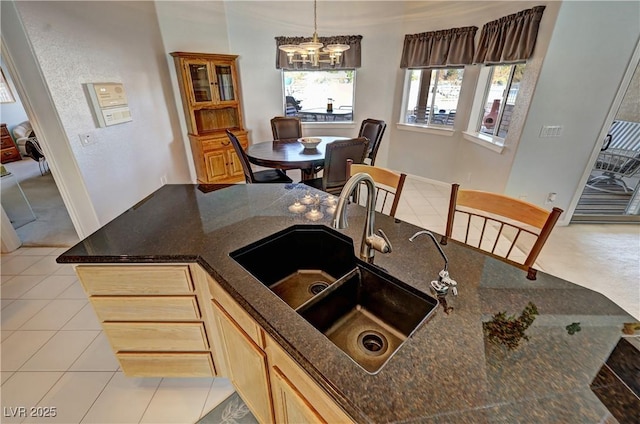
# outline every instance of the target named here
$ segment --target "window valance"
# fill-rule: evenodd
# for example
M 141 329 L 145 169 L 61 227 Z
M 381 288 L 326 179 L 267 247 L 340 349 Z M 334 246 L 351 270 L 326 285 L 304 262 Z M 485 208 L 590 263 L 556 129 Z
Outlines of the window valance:
M 405 35 L 404 45 L 402 54 L 400 68 L 426 68 L 459 67 L 472 63 L 474 55 L 474 38 L 478 28 L 473 26 Z
M 521 62 L 530 58 L 534 50 L 539 26 L 545 6 L 537 6 L 484 24 L 474 59 L 474 63 L 497 64 L 503 64 Z
M 345 44 L 350 46 L 349 50 L 343 52 L 338 63 L 334 65 L 327 63 L 320 63 L 318 67 L 312 69 L 348 69 L 359 68 L 361 65 L 361 41 L 363 37 L 360 35 L 340 35 L 338 36 L 318 37 L 320 42 L 325 45 L 334 44 Z M 303 42 L 311 41 L 311 37 L 291 37 L 280 36 L 275 37 L 276 43 L 276 69 L 311 69 L 310 65 L 306 65 L 299 63 L 289 64 L 286 52 L 279 50 L 279 46 L 290 44 L 299 44 Z

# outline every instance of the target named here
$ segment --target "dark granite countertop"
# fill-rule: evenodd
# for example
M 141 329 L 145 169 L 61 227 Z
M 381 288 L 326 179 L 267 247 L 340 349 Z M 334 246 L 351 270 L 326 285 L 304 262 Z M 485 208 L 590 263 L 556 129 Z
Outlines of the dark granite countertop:
M 537 281 L 526 280 L 525 272 L 452 242 L 443 248 L 449 259 L 449 271 L 458 284 L 459 296 L 447 298 L 453 310 L 448 315 L 440 305 L 433 315 L 376 375 L 369 375 L 289 307 L 229 257 L 228 253 L 294 224 L 310 224 L 308 219 L 287 209 L 297 197 L 303 196 L 309 187 L 294 185 L 236 185 L 227 187 L 184 185 L 166 185 L 60 256 L 59 263 L 199 262 L 334 398 L 357 422 L 486 423 L 581 423 L 614 422 L 611 409 L 623 410 L 614 416 L 623 422 L 639 422 L 630 414 L 626 420 L 625 404 L 609 405 L 606 383 L 591 384 L 622 335 L 623 324 L 636 321 L 603 295 L 538 271 Z M 384 230 L 395 249 L 389 254 L 376 254 L 375 263 L 409 285 L 426 292 L 443 264 L 431 240 L 425 237 L 409 243 L 408 238 L 421 228 L 377 213 L 375 226 Z M 482 328 L 498 312 L 519 316 L 531 301 L 539 313 L 515 350 L 489 340 Z M 353 238 L 358 253 L 364 220 L 364 208 L 349 205 L 349 228 L 341 232 Z M 331 225 L 328 214 L 313 224 Z

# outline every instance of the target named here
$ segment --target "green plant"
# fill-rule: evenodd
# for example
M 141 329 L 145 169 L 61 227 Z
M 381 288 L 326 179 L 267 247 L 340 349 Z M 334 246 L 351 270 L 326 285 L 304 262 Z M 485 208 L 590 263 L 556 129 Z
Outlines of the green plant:
M 494 314 L 492 320 L 483 324 L 483 329 L 488 340 L 494 343 L 504 345 L 511 350 L 517 348 L 522 339 L 529 340 L 529 337 L 524 333 L 533 322 L 538 312 L 536 305 L 530 301 L 525 307 L 519 317 L 511 316 L 507 316 L 505 311 Z

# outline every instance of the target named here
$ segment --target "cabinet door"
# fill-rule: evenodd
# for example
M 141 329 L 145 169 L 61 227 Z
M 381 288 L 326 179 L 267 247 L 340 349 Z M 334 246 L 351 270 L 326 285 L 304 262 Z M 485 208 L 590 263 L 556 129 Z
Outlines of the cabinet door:
M 190 99 L 192 104 L 197 105 L 201 105 L 215 102 L 215 93 L 212 89 L 215 84 L 211 77 L 212 73 L 209 61 L 203 60 L 190 59 L 184 61 L 185 74 L 187 81 L 187 85 L 190 91 Z
M 276 422 L 281 423 L 327 423 L 313 407 L 278 368 L 272 368 L 273 376 L 272 380 L 273 386 L 274 408 L 276 417 Z
M 224 180 L 230 178 L 228 163 L 230 159 L 227 153 L 228 149 L 218 149 L 204 153 L 205 165 L 206 166 L 207 182 L 214 182 Z
M 307 373 L 274 341 L 270 337 L 266 337 L 266 351 L 268 355 L 270 367 L 270 375 L 273 389 L 274 409 L 278 423 L 318 422 L 337 423 L 352 423 L 353 421 Z
M 230 63 L 219 63 L 217 62 L 213 64 L 214 79 L 215 78 L 214 84 L 217 89 L 217 98 L 220 103 L 235 101 L 236 99 L 236 93 L 234 81 L 235 80 L 234 69 Z
M 259 348 L 244 332 L 240 326 L 231 318 L 221 306 L 213 301 L 215 318 L 224 342 L 227 362 L 229 368 L 231 381 L 249 408 L 261 423 L 273 423 L 271 408 L 270 393 L 268 381 L 268 369 L 266 353 Z
M 234 177 L 239 176 L 243 176 L 244 172 L 242 166 L 238 157 L 234 149 L 230 149 L 226 151 L 227 158 L 228 172 L 230 176 Z

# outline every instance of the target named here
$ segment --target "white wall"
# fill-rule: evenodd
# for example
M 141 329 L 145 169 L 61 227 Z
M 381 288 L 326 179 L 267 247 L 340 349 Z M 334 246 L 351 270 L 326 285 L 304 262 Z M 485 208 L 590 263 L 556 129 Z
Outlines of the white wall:
M 469 188 L 479 188 L 499 192 L 503 190 L 514 156 L 521 128 L 514 125 L 510 130 L 506 149 L 500 154 L 465 140 L 461 132 L 467 129 L 480 70 L 480 65 L 465 66 L 463 84 L 457 109 L 455 125 L 456 132 L 451 136 L 429 133 L 414 132 L 399 128 L 392 128 L 392 146 L 389 166 L 411 174 L 448 182 L 458 182 Z M 475 2 L 405 2 L 405 22 L 401 38 L 408 34 L 467 26 L 478 26 L 477 40 L 484 24 L 510 14 L 539 5 L 546 5 L 532 61 L 539 65 L 528 64 L 526 75 L 531 89 L 523 87 L 522 92 L 532 92 L 537 76 L 537 71 L 546 51 L 547 43 L 554 25 L 559 2 L 541 1 L 498 2 L 479 1 Z M 393 122 L 399 122 L 404 71 L 397 70 Z M 519 115 L 526 113 L 527 102 L 521 102 Z
M 562 3 L 551 42 L 547 52 L 521 139 L 506 186 L 506 193 L 514 196 L 526 194 L 529 200 L 542 205 L 549 192 L 557 192 L 556 205 L 566 211 L 574 194 L 582 188 L 579 184 L 595 146 L 602 142 L 599 138 L 606 118 L 640 36 L 640 2 L 586 2 L 569 1 Z M 560 137 L 545 139 L 538 138 L 542 125 L 562 125 L 565 129 Z
M 196 182 L 197 178 L 189 140 L 187 136 L 187 126 L 183 109 L 177 75 L 173 59 L 169 53 L 177 51 L 211 53 L 232 53 L 229 48 L 225 10 L 225 3 L 221 1 L 155 1 L 157 17 L 160 28 L 168 68 L 175 100 L 175 107 L 179 112 L 180 134 L 188 161 L 189 174 L 188 181 L 181 182 Z
M 166 178 L 169 182 L 188 180 L 188 165 L 179 129 L 179 122 L 164 51 L 153 2 L 110 2 L 16 2 L 24 26 L 66 136 L 101 224 L 105 224 L 141 199 L 161 186 L 161 179 Z M 121 82 L 125 86 L 133 121 L 105 128 L 97 128 L 82 85 L 91 82 Z M 88 146 L 81 145 L 78 135 L 89 131 L 97 142 Z

